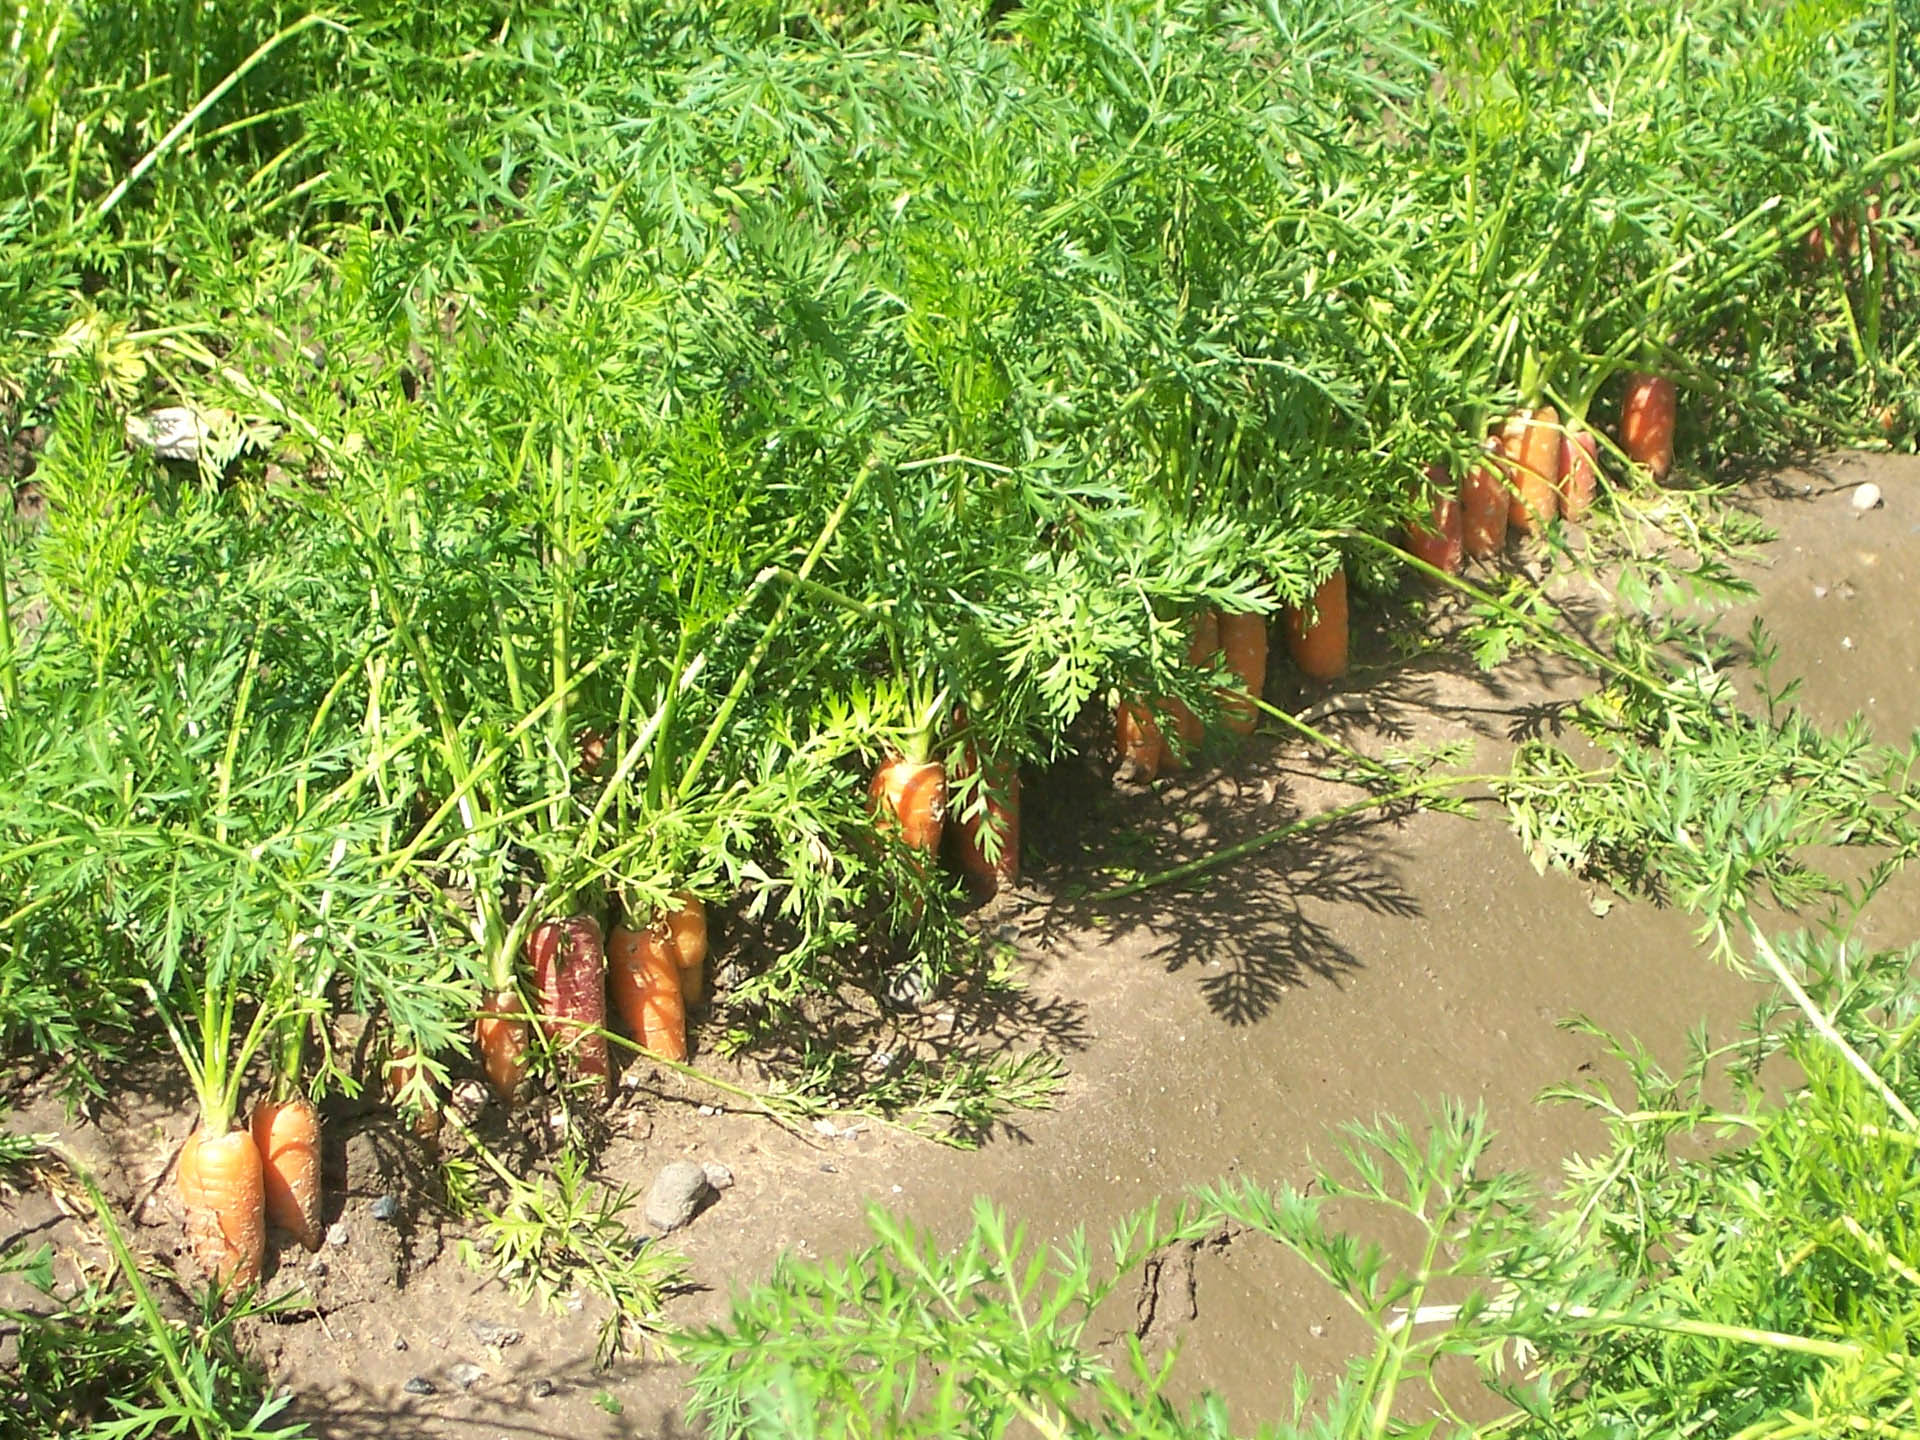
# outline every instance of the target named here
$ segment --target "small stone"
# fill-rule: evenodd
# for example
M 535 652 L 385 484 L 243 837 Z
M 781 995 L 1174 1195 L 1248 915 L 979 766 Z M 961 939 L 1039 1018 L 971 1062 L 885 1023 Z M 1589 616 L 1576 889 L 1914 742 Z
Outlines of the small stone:
M 713 1162 L 705 1162 L 702 1167 L 708 1182 L 716 1191 L 730 1189 L 735 1182 L 732 1171 L 725 1165 Z
M 1883 502 L 1882 492 L 1876 483 L 1867 482 L 1856 487 L 1850 498 L 1850 504 L 1856 512 L 1864 513 L 1879 507 Z
M 408 1343 L 403 1337 L 395 1336 L 392 1348 L 397 1352 L 406 1352 L 409 1348 Z
M 839 1133 L 831 1121 L 823 1118 L 816 1118 L 812 1123 L 816 1133 L 828 1138 L 834 1138 Z
M 869 1068 L 877 1072 L 884 1073 L 892 1068 L 895 1057 L 893 1052 L 885 1050 L 876 1050 L 871 1055 L 868 1064 Z
M 468 1391 L 488 1377 L 488 1372 L 479 1365 L 468 1362 L 462 1362 L 452 1366 L 448 1373 L 451 1380 L 461 1391 Z
M 479 1343 L 490 1348 L 501 1349 L 517 1344 L 523 1339 L 523 1332 L 519 1329 L 497 1321 L 478 1319 L 469 1321 L 469 1330 Z
M 687 1224 L 714 1192 L 701 1165 L 686 1161 L 676 1161 L 667 1165 L 658 1173 L 648 1194 L 643 1211 L 647 1223 L 663 1233 L 679 1229 Z
M 917 1010 L 933 998 L 933 987 L 924 973 L 917 969 L 899 971 L 887 978 L 882 997 L 886 1005 L 896 1010 L 905 1011 Z
M 419 1396 L 430 1396 L 437 1393 L 437 1388 L 432 1381 L 420 1376 L 416 1376 L 409 1379 L 405 1384 L 403 1388 L 406 1393 Z
M 1813 595 L 1815 599 L 1824 599 L 1829 592 L 1828 586 L 1819 584 L 1815 584 L 1812 588 Z
M 373 1219 L 382 1222 L 392 1222 L 398 1213 L 398 1203 L 391 1195 L 382 1195 L 374 1199 L 370 1207 L 370 1213 Z
M 539 1378 L 530 1383 L 529 1394 L 533 1399 L 543 1399 L 551 1397 L 555 1392 L 556 1387 L 551 1380 L 544 1378 Z
M 349 1232 L 344 1222 L 336 1222 L 327 1229 L 326 1238 L 328 1245 L 337 1248 L 345 1247 L 349 1242 Z
M 822 1162 L 819 1167 L 821 1173 L 834 1174 L 838 1173 L 837 1166 L 829 1162 Z
M 315 1257 L 309 1261 L 306 1268 L 309 1274 L 317 1278 L 324 1278 L 331 1272 L 328 1264 L 323 1258 Z

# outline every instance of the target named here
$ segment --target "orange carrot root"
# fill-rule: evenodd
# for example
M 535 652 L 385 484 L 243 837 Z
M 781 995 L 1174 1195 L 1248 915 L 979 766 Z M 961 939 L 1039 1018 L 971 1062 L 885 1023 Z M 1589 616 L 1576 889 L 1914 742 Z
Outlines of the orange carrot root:
M 417 1058 L 407 1051 L 392 1056 L 385 1073 L 389 1098 L 397 1102 L 412 1083 L 413 1077 L 419 1066 Z M 441 1129 L 442 1117 L 437 1103 L 429 1103 L 422 1106 L 412 1120 L 414 1133 L 421 1138 L 432 1138 Z
M 476 1025 L 476 1037 L 484 1071 L 491 1088 L 503 1105 L 512 1106 L 529 1067 L 530 1053 L 528 1027 L 523 1004 L 517 991 L 511 988 L 486 995 Z
M 1462 499 L 1463 547 L 1466 555 L 1476 558 L 1488 558 L 1499 554 L 1505 545 L 1510 515 L 1510 495 L 1490 453 L 1488 462 L 1474 465 L 1462 481 Z
M 1631 460 L 1647 466 L 1656 481 L 1664 481 L 1671 471 L 1677 413 L 1677 392 L 1673 380 L 1646 373 L 1636 373 L 1629 376 L 1621 417 L 1621 448 Z
M 1137 701 L 1123 700 L 1119 707 L 1116 720 L 1116 749 L 1122 767 L 1131 769 L 1134 778 L 1144 782 L 1156 778 L 1165 748 L 1164 741 L 1149 709 Z
M 1308 678 L 1328 682 L 1345 674 L 1348 660 L 1348 603 L 1346 579 L 1344 569 L 1336 569 L 1317 589 L 1310 611 L 1299 607 L 1288 607 L 1285 622 L 1288 649 L 1295 665 Z
M 1550 405 L 1537 410 L 1521 409 L 1508 419 L 1502 433 L 1502 450 L 1512 496 L 1509 509 L 1509 530 L 1524 536 L 1543 530 L 1558 514 L 1561 437 L 1557 412 Z
M 611 934 L 608 947 L 608 993 L 627 1033 L 647 1049 L 676 1062 L 687 1059 L 685 1004 L 681 988 L 681 970 L 671 936 L 664 924 L 656 923 L 640 930 L 618 925 Z
M 262 1165 L 266 1221 L 294 1236 L 308 1252 L 317 1251 L 321 1242 L 322 1170 L 322 1128 L 318 1112 L 307 1099 L 300 1096 L 284 1102 L 260 1102 L 250 1116 L 250 1132 Z
M 986 768 L 987 791 L 984 813 L 971 816 L 948 830 L 951 858 L 977 892 L 991 898 L 1002 886 L 1017 883 L 1020 873 L 1020 776 L 1017 766 L 990 763 Z M 961 779 L 981 769 L 978 753 L 970 744 L 965 747 L 957 776 Z M 998 846 L 994 860 L 987 860 L 984 838 L 990 829 Z
M 916 763 L 897 757 L 883 764 L 875 773 L 869 786 L 869 808 L 880 831 L 896 834 L 907 847 L 930 855 L 939 849 L 946 808 L 946 782 L 944 765 L 936 760 Z
M 1189 758 L 1204 740 L 1205 725 L 1187 704 L 1176 698 L 1164 697 L 1157 703 L 1172 717 L 1175 737 L 1162 736 L 1163 748 L 1159 760 L 1161 770 L 1177 770 L 1185 768 Z M 1191 635 L 1186 660 L 1189 667 L 1210 669 L 1220 649 L 1219 612 L 1209 610 L 1196 613 L 1191 622 Z
M 664 918 L 680 970 L 682 995 L 685 1006 L 690 1009 L 702 1003 L 706 994 L 706 963 L 709 952 L 709 932 L 707 911 L 701 899 L 687 890 L 676 895 L 677 904 L 666 912 Z
M 1436 491 L 1428 524 L 1408 523 L 1406 533 L 1408 552 L 1427 564 L 1448 574 L 1457 574 L 1462 566 L 1464 550 L 1464 509 L 1456 495 L 1446 468 L 1438 463 L 1428 466 L 1428 477 Z M 1439 583 L 1424 576 L 1431 583 Z
M 1257 723 L 1259 711 L 1253 701 L 1263 698 L 1268 655 L 1268 633 L 1265 617 L 1255 613 L 1223 614 L 1219 618 L 1220 645 L 1228 665 L 1241 680 L 1241 688 L 1223 693 L 1223 710 L 1226 724 L 1239 735 L 1251 734 Z
M 247 1285 L 257 1282 L 265 1259 L 266 1222 L 263 1169 L 259 1150 L 250 1132 L 236 1129 L 211 1138 L 199 1127 L 188 1137 L 178 1160 L 177 1179 L 190 1245 L 203 1271 L 223 1285 Z
M 1559 491 L 1562 515 L 1570 521 L 1581 521 L 1591 510 L 1598 488 L 1598 439 L 1589 431 L 1582 429 L 1568 432 L 1562 439 Z

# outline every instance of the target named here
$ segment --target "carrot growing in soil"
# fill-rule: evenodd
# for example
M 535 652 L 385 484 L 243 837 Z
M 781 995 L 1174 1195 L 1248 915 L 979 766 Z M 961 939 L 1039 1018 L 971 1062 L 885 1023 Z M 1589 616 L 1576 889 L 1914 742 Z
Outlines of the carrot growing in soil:
M 1117 708 L 1115 748 L 1121 765 L 1131 770 L 1134 777 L 1142 781 L 1149 781 L 1157 777 L 1166 746 L 1151 710 L 1139 701 L 1123 698 Z
M 688 1054 L 683 973 L 671 928 L 658 916 L 644 927 L 615 926 L 608 943 L 608 994 L 628 1034 L 644 1048 L 673 1061 L 684 1061 Z
M 1558 488 L 1560 510 L 1565 519 L 1575 522 L 1582 520 L 1591 510 L 1598 488 L 1598 442 L 1593 433 L 1582 426 L 1570 423 L 1561 440 L 1560 473 Z
M 1256 613 L 1222 613 L 1219 620 L 1220 645 L 1229 668 L 1241 679 L 1241 689 L 1228 691 L 1222 696 L 1226 722 L 1239 735 L 1251 734 L 1258 720 L 1256 702 L 1263 697 L 1268 654 L 1268 633 L 1265 617 Z
M 950 857 L 977 892 L 991 898 L 1002 886 L 1017 883 L 1020 875 L 1020 777 L 1017 765 L 992 761 L 983 766 L 975 743 L 967 740 L 953 772 L 957 788 L 973 779 L 977 794 L 948 832 Z
M 1160 757 L 1160 768 L 1168 770 L 1184 769 L 1188 757 L 1204 740 L 1205 728 L 1200 719 L 1182 700 L 1165 696 L 1159 703 L 1161 709 L 1173 719 L 1174 737 L 1162 735 L 1163 749 Z M 1221 648 L 1219 612 L 1209 610 L 1198 613 L 1191 622 L 1192 635 L 1186 658 L 1188 667 L 1210 669 Z
M 1629 375 L 1621 413 L 1621 448 L 1632 461 L 1646 465 L 1656 481 L 1664 481 L 1671 471 L 1677 410 L 1677 392 L 1673 380 L 1652 373 L 1638 372 Z
M 1558 515 L 1561 453 L 1561 435 L 1558 412 L 1551 406 L 1522 408 L 1510 416 L 1502 430 L 1501 448 L 1512 492 L 1509 513 L 1509 529 L 1525 537 L 1545 527 Z
M 1435 492 L 1428 524 L 1408 522 L 1405 528 L 1408 552 L 1432 566 L 1449 574 L 1459 574 L 1463 561 L 1465 536 L 1463 507 L 1456 495 L 1449 473 L 1444 465 L 1435 463 L 1428 466 L 1427 477 Z
M 1490 439 L 1483 444 L 1486 459 L 1470 468 L 1463 479 L 1461 497 L 1463 546 L 1466 556 L 1485 559 L 1499 554 L 1505 545 L 1509 524 L 1510 494 L 1496 467 L 1497 443 Z
M 1286 639 L 1290 655 L 1297 668 L 1310 679 L 1324 682 L 1339 678 L 1346 673 L 1348 659 L 1348 602 L 1346 576 L 1343 568 L 1336 568 L 1319 587 L 1309 607 L 1288 606 L 1285 618 Z
M 609 1082 L 610 1067 L 604 1027 L 608 972 L 600 923 L 588 914 L 576 914 L 565 918 L 547 920 L 533 926 L 527 941 L 528 958 L 539 1000 L 543 1033 L 561 1048 L 564 1058 L 575 1074 L 592 1078 L 603 1091 Z

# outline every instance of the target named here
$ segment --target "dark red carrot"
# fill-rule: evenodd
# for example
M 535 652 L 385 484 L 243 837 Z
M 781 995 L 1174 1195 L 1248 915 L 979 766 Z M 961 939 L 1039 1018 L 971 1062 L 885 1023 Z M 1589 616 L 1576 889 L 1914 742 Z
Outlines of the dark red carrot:
M 545 921 L 534 927 L 527 941 L 528 958 L 540 1004 L 542 1030 L 561 1050 L 572 1070 L 606 1086 L 611 1075 L 605 1035 L 606 965 L 602 934 L 598 920 L 583 914 L 563 919 Z

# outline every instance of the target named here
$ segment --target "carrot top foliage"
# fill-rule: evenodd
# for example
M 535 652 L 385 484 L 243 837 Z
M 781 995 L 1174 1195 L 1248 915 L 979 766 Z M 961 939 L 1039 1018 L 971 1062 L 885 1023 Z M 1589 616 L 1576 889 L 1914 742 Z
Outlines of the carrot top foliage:
M 231 1118 L 255 1056 L 315 1090 L 356 1083 L 334 1051 L 341 1012 L 369 1015 L 436 1077 L 471 1068 L 464 1041 L 483 996 L 513 988 L 534 925 L 607 907 L 644 916 L 691 889 L 738 926 L 716 1034 L 763 1053 L 849 983 L 884 994 L 908 971 L 935 983 L 975 964 L 948 879 L 875 836 L 864 773 L 903 744 L 1005 766 L 1059 760 L 1124 695 L 1176 695 L 1220 729 L 1211 677 L 1186 665 L 1189 615 L 1299 604 L 1343 564 L 1362 598 L 1398 581 L 1385 535 L 1429 510 L 1428 465 L 1466 468 L 1498 414 L 1543 403 L 1604 433 L 1628 371 L 1678 382 L 1682 477 L 1694 483 L 1816 443 L 1910 444 L 1919 415 L 1919 17 L 1909 0 L 1566 5 L 1537 0 L 1170 0 L 818 3 L 351 3 L 310 11 L 251 0 L 25 0 L 0 23 L 0 466 L 15 497 L 0 519 L 0 1044 L 57 1058 L 77 1092 L 158 1020 L 214 1121 Z M 1698 490 L 1662 495 L 1609 447 L 1601 514 L 1675 517 L 1702 546 L 1695 586 L 1725 588 L 1713 541 L 1734 532 Z M 1554 764 L 1539 755 L 1523 823 L 1625 856 L 1646 834 L 1605 835 L 1580 792 L 1545 801 Z M 1007 1095 L 1047 1092 L 1023 1069 L 984 1080 L 940 1073 L 886 1103 L 962 1106 L 975 1129 Z M 1539 640 L 1537 600 L 1516 593 L 1484 614 L 1482 658 Z

